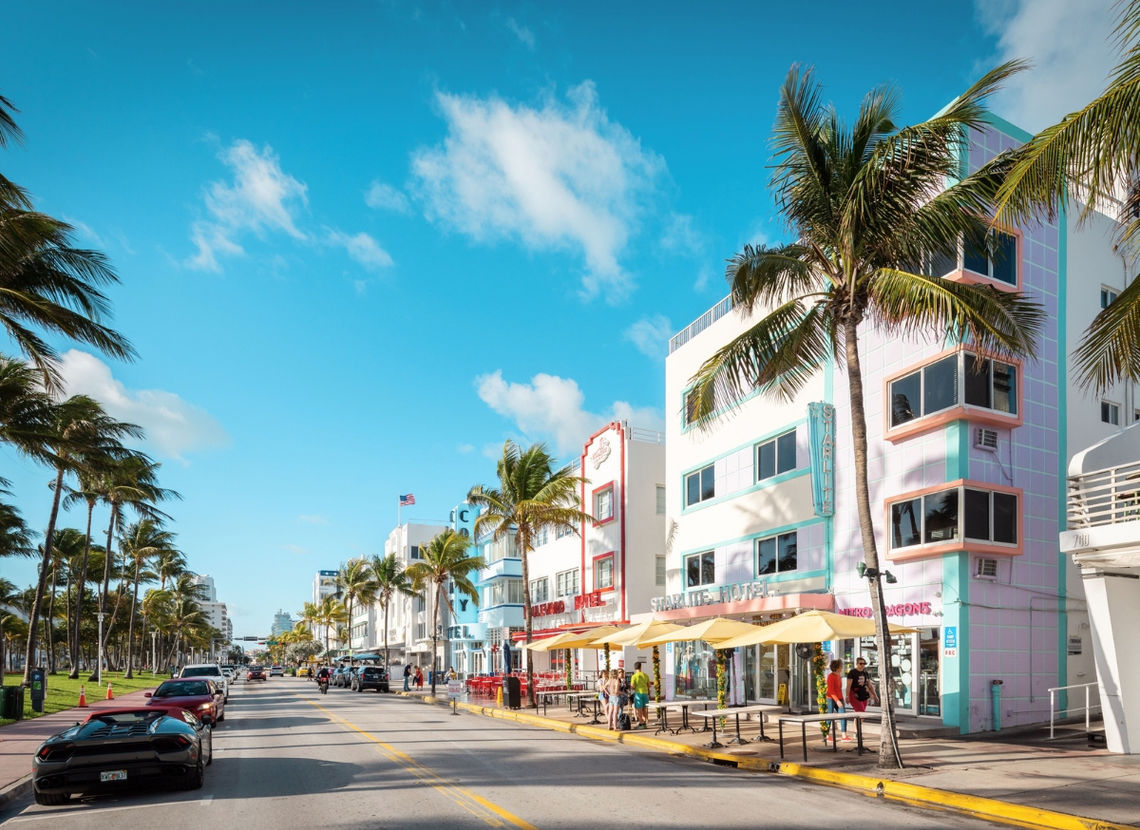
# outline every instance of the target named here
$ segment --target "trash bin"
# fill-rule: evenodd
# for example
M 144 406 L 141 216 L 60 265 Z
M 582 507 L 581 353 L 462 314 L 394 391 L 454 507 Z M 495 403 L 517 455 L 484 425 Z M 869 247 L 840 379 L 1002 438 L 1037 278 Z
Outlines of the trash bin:
M 519 678 L 512 676 L 505 676 L 503 679 L 503 703 L 507 708 L 514 709 L 521 709 L 521 687 Z
M 24 702 L 24 687 L 19 685 L 1 687 L 4 695 L 0 698 L 0 717 L 16 720 L 21 720 L 23 716 Z

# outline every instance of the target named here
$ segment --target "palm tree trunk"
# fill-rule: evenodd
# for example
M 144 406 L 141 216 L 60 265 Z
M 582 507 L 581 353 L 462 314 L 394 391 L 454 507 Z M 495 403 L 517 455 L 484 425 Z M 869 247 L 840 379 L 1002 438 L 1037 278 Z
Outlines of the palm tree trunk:
M 28 622 L 29 623 L 24 666 L 23 685 L 30 688 L 30 675 L 33 665 L 36 642 L 36 631 L 48 574 L 55 528 L 62 494 L 64 472 L 63 468 L 59 466 L 55 483 L 52 506 L 45 536 L 37 586 Z
M 54 609 L 56 594 L 58 561 L 53 561 L 49 589 L 49 598 L 45 629 L 45 641 L 47 645 L 48 665 L 48 674 L 54 674 L 56 669 L 55 656 L 54 629 Z
M 431 672 L 430 676 L 431 682 L 431 693 L 434 698 L 436 692 L 436 675 L 438 656 L 439 600 L 440 593 L 442 592 L 442 583 L 437 583 L 432 598 L 432 628 L 431 632 L 433 648 L 432 653 Z
M 388 638 L 388 602 L 384 602 L 384 630 L 383 634 L 384 640 L 385 668 L 387 672 L 390 665 Z
M 530 544 L 529 534 L 523 532 L 516 532 L 516 541 L 519 545 L 521 560 L 524 609 L 525 640 L 528 647 L 532 641 L 532 630 L 531 597 L 529 583 L 529 570 L 528 555 L 530 551 Z M 528 688 L 528 707 L 537 709 L 536 693 L 533 673 L 532 652 L 529 648 L 525 648 L 526 656 L 526 673 Z
M 78 579 L 77 595 L 74 624 L 74 634 L 72 642 L 70 679 L 77 679 L 79 675 L 80 629 L 90 549 L 92 521 L 94 502 L 88 501 L 87 519 L 85 541 Z
M 883 598 L 878 556 L 870 506 L 867 461 L 867 432 L 857 328 L 858 320 L 852 318 L 845 321 L 844 329 L 855 467 L 855 486 L 865 563 L 869 572 L 876 575 L 868 579 L 872 609 L 876 623 L 875 638 L 880 664 L 879 693 L 882 711 L 879 767 L 891 769 L 903 767 L 897 740 L 890 675 L 891 667 L 891 643 Z
M 126 673 L 125 678 L 129 679 L 133 678 L 133 658 L 135 610 L 136 612 L 140 569 L 140 560 L 136 558 L 133 591 L 128 630 L 127 644 Z

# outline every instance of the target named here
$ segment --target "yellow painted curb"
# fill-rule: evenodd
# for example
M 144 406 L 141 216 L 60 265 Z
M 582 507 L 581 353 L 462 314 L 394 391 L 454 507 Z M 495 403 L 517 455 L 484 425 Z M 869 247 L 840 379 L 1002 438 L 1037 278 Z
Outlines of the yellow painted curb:
M 922 807 L 931 807 L 1018 826 L 1051 830 L 1140 830 L 1140 826 L 1104 821 L 883 778 L 821 769 L 798 763 L 777 761 L 718 752 L 632 732 L 615 732 L 591 725 L 566 723 L 528 712 L 467 703 L 456 703 L 457 708 L 471 713 L 584 736 L 592 739 L 634 745 L 668 753 L 736 765 L 740 769 L 778 774 Z M 450 699 L 407 694 L 428 703 L 451 705 Z

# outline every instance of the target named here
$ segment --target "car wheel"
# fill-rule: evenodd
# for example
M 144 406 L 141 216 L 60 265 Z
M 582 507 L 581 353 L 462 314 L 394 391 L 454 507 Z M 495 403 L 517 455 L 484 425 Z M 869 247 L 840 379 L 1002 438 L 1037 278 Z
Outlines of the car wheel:
M 62 805 L 68 802 L 70 798 L 70 793 L 42 793 L 37 790 L 34 794 L 34 799 L 37 804 L 45 806 L 57 806 Z
M 178 789 L 191 790 L 199 789 L 203 786 L 204 780 L 204 766 L 200 756 L 194 769 L 184 775 L 178 783 Z

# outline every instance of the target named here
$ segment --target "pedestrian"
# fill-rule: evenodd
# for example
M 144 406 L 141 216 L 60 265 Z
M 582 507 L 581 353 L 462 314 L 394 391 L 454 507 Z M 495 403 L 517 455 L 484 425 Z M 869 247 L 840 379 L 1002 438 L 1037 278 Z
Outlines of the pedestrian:
M 410 691 L 410 682 L 412 675 L 412 671 L 411 664 L 406 664 L 403 671 L 403 691 Z
M 422 690 L 424 683 L 424 675 L 421 667 L 416 665 L 414 672 L 414 679 L 417 690 Z
M 853 711 L 860 712 L 866 711 L 869 700 L 874 699 L 875 705 L 879 705 L 878 697 L 875 689 L 866 670 L 866 660 L 861 657 L 856 659 L 856 666 L 847 673 L 846 698 Z
M 632 692 L 629 680 L 627 676 L 624 668 L 617 669 L 619 689 L 619 717 L 624 712 L 624 708 L 630 704 Z
M 606 696 L 607 716 L 608 726 L 610 730 L 618 731 L 619 727 L 618 720 L 621 708 L 620 699 L 620 685 L 617 671 L 606 672 L 603 687 Z
M 841 660 L 835 659 L 829 664 L 830 670 L 826 680 L 828 712 L 845 712 L 846 708 L 844 704 L 843 689 L 840 673 L 843 665 Z M 842 742 L 848 742 L 852 740 L 847 732 L 847 720 L 841 720 Z M 830 721 L 830 729 L 835 729 L 836 721 Z M 825 733 L 824 742 L 826 743 L 827 737 Z
M 648 708 L 650 681 L 648 675 L 642 671 L 642 662 L 635 662 L 635 670 L 630 679 L 630 687 L 632 691 L 632 703 L 637 724 L 634 729 L 647 729 L 648 723 Z

